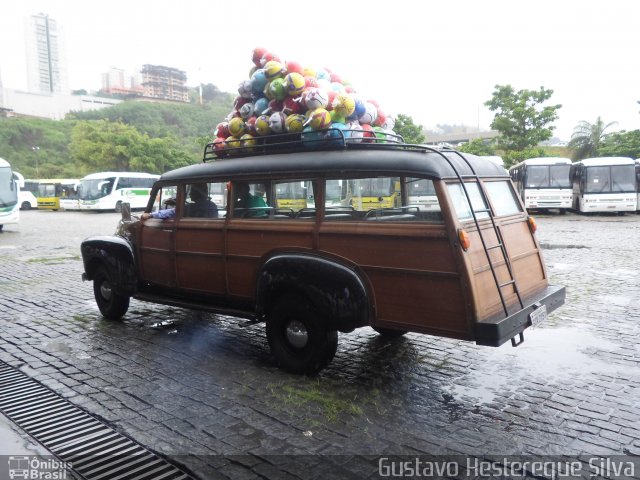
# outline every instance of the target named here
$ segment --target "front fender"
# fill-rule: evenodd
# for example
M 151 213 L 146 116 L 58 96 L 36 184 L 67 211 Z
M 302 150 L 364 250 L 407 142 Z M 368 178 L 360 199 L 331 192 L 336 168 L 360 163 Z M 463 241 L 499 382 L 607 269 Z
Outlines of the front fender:
M 343 332 L 348 332 L 358 327 L 369 325 L 371 312 L 369 297 L 365 283 L 356 271 L 336 261 L 313 255 L 301 253 L 281 253 L 269 258 L 263 265 L 258 274 L 256 302 L 258 317 L 268 313 L 272 303 L 279 295 L 287 293 L 298 293 L 309 299 L 315 308 L 321 311 L 329 326 Z
M 108 270 L 110 276 L 113 281 L 113 288 L 120 293 L 131 295 L 136 292 L 137 278 L 135 271 L 135 259 L 133 249 L 129 242 L 124 238 L 117 236 L 94 236 L 84 240 L 81 245 L 81 251 L 84 267 L 83 279 L 89 280 L 93 280 L 95 274 L 98 269 L 103 266 Z

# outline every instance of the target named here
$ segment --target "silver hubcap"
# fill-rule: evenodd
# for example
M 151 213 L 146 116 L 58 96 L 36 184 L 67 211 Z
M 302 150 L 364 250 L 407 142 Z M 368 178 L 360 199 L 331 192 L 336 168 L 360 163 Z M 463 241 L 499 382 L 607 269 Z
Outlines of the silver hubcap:
M 103 281 L 100 286 L 100 292 L 102 297 L 107 301 L 111 299 L 112 294 L 112 290 L 109 282 L 107 281 Z
M 293 320 L 288 323 L 286 329 L 286 333 L 287 339 L 290 344 L 296 348 L 303 348 L 307 345 L 308 339 L 308 333 L 306 328 L 303 323 L 297 320 Z

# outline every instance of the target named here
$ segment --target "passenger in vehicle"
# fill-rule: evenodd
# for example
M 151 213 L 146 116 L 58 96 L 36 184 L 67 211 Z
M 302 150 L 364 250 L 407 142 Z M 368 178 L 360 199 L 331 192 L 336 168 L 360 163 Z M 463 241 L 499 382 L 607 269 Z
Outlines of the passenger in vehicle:
M 235 207 L 234 209 L 236 212 L 235 216 L 240 217 L 245 217 L 249 216 L 253 217 L 260 216 L 265 216 L 268 212 L 259 210 L 250 212 L 249 209 L 256 208 L 256 209 L 268 207 L 268 206 L 263 197 L 264 196 L 251 194 L 249 184 L 243 182 L 239 182 L 234 185 L 235 191 Z M 260 186 L 256 185 L 255 190 L 257 194 L 262 186 L 262 192 L 264 192 L 264 186 L 260 185 Z
M 218 209 L 215 203 L 209 199 L 207 184 L 192 184 L 190 190 L 190 198 L 192 202 L 185 204 L 185 210 L 184 217 L 214 218 L 218 218 Z

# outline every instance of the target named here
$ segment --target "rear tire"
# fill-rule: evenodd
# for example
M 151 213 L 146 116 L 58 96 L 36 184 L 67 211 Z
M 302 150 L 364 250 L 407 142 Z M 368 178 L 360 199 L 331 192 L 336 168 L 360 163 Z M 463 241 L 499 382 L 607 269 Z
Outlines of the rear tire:
M 21 210 L 30 210 L 31 208 L 31 204 L 28 202 L 26 201 L 21 204 Z
M 94 292 L 94 296 L 99 309 L 102 314 L 106 319 L 113 320 L 120 320 L 128 310 L 130 300 L 129 296 L 123 295 L 118 293 L 113 290 L 113 283 L 105 267 L 100 267 L 94 276 L 93 284 Z
M 381 336 L 386 339 L 390 339 L 399 338 L 403 336 L 408 332 L 405 330 L 400 330 L 378 327 L 373 327 L 374 330 Z
M 315 374 L 331 362 L 337 350 L 338 336 L 337 331 L 327 327 L 326 322 L 313 307 L 309 301 L 299 295 L 286 295 L 278 299 L 268 315 L 266 325 L 267 336 L 271 350 L 279 366 L 289 372 L 301 374 Z

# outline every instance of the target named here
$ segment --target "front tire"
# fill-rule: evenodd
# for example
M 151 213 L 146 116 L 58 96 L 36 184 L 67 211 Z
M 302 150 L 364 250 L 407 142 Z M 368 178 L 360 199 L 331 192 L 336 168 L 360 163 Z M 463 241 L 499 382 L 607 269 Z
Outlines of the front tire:
M 31 204 L 28 202 L 26 201 L 21 204 L 21 210 L 30 210 L 31 208 Z
M 271 350 L 277 361 L 278 365 L 289 372 L 301 374 L 315 374 L 331 362 L 337 351 L 338 335 L 336 330 L 328 328 L 324 319 L 320 317 L 309 301 L 299 295 L 285 295 L 279 299 L 268 314 L 266 326 L 267 336 Z
M 381 336 L 386 339 L 393 339 L 398 338 L 403 336 L 408 332 L 405 330 L 400 330 L 378 327 L 373 327 L 374 330 Z
M 128 310 L 130 300 L 129 296 L 123 295 L 116 292 L 113 288 L 113 283 L 105 267 L 100 267 L 96 273 L 93 280 L 94 296 L 99 309 L 102 314 L 106 319 L 113 320 L 120 320 Z

